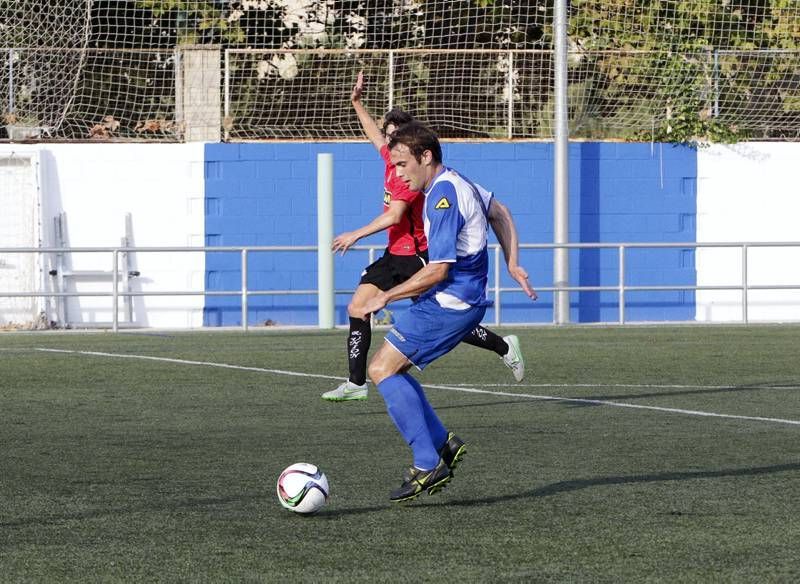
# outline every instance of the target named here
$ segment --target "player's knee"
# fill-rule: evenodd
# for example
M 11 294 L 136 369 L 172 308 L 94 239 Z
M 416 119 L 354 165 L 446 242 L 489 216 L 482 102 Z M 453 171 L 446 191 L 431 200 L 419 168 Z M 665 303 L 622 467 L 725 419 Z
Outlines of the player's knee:
M 376 355 L 370 362 L 368 366 L 368 374 L 373 383 L 376 385 L 392 374 L 389 370 L 388 365 L 380 357 L 380 355 Z
M 359 318 L 363 317 L 363 313 L 361 314 L 358 313 L 358 306 L 356 305 L 352 302 L 350 302 L 347 308 L 349 316 L 353 318 Z

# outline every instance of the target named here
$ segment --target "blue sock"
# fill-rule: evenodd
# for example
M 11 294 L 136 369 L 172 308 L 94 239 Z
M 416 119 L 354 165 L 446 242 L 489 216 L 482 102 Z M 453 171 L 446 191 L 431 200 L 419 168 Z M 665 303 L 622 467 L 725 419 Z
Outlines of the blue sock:
M 407 373 L 401 374 L 415 389 L 420 399 L 423 408 L 426 425 L 434 446 L 439 451 L 447 440 L 448 432 L 436 413 L 428 401 L 421 384 L 412 376 Z
M 412 449 L 415 467 L 424 470 L 431 470 L 438 464 L 439 456 L 427 427 L 424 407 L 415 388 L 403 375 L 395 374 L 385 379 L 378 384 L 378 388 L 386 403 L 388 413 L 403 437 Z

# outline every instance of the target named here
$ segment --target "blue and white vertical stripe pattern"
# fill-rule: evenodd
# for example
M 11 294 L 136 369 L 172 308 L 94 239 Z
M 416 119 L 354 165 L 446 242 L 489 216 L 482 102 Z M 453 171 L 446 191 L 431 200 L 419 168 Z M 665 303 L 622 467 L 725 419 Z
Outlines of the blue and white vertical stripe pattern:
M 445 168 L 436 177 L 425 192 L 424 225 L 429 247 L 429 262 L 434 263 L 446 262 L 451 264 L 447 278 L 427 292 L 423 296 L 433 295 L 442 307 L 464 309 L 470 306 L 485 305 L 488 268 L 487 237 L 488 233 L 488 212 L 493 195 L 482 187 L 473 183 L 452 169 Z

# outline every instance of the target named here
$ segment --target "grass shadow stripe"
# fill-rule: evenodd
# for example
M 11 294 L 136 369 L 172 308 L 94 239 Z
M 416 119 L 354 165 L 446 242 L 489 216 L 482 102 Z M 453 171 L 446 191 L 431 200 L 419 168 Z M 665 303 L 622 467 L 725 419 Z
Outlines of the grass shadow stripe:
M 507 502 L 522 499 L 548 497 L 595 487 L 636 484 L 656 483 L 676 481 L 687 481 L 703 479 L 738 477 L 746 477 L 796 471 L 800 470 L 800 463 L 787 463 L 776 465 L 744 468 L 692 471 L 677 471 L 649 474 L 621 476 L 608 476 L 560 481 L 520 493 L 446 502 L 441 506 L 466 507 Z

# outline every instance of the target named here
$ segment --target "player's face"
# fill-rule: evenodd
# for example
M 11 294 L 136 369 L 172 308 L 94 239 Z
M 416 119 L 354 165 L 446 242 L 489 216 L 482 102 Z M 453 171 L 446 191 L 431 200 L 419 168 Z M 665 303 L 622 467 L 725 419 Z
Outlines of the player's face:
M 417 161 L 413 154 L 405 144 L 396 144 L 390 153 L 391 161 L 396 167 L 396 175 L 403 180 L 412 191 L 421 191 L 427 186 L 428 180 L 428 172 L 430 165 L 431 153 L 426 150 L 423 154 L 421 162 Z

